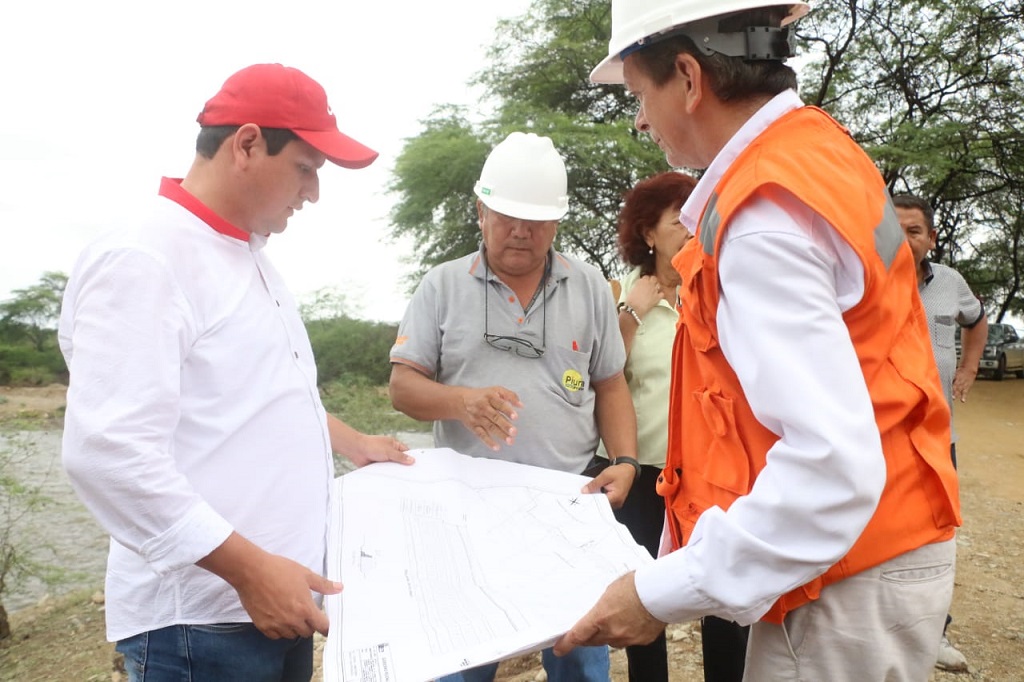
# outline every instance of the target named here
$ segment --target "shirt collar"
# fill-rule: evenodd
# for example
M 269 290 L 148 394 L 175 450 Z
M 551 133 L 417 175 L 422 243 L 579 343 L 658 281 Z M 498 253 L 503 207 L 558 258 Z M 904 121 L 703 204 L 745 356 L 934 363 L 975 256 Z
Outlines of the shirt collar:
M 567 259 L 551 247 L 548 254 L 548 264 L 550 268 L 548 275 L 549 281 L 560 281 L 568 278 L 571 266 Z M 478 251 L 470 261 L 469 268 L 469 273 L 479 279 L 484 279 L 485 269 L 488 273 L 491 281 L 500 281 L 499 277 L 490 269 L 485 267 L 484 259 L 485 247 L 482 242 Z
M 926 285 L 930 283 L 934 277 L 934 272 L 931 263 L 926 259 L 921 262 L 921 267 L 924 272 L 923 284 Z
M 764 105 L 737 131 L 716 156 L 703 175 L 680 211 L 680 221 L 692 234 L 696 234 L 697 226 L 702 213 L 720 179 L 744 149 L 748 146 L 773 123 L 784 115 L 805 105 L 794 90 L 788 89 L 775 96 Z
M 218 215 L 193 195 L 184 189 L 181 185 L 183 179 L 163 177 L 160 182 L 159 195 L 177 203 L 190 212 L 216 231 L 229 237 L 242 241 L 249 242 L 251 237 L 250 233 L 240 229 Z

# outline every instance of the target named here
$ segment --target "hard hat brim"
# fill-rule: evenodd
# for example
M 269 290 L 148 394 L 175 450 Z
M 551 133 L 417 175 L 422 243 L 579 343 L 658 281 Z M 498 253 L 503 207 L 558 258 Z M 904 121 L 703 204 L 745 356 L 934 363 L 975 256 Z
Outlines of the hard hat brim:
M 609 54 L 591 71 L 590 82 L 597 84 L 624 84 L 622 52 L 641 41 L 700 20 L 744 10 L 780 5 L 790 5 L 790 13 L 782 22 L 782 27 L 808 14 L 809 8 L 806 0 L 792 0 L 780 2 L 776 0 L 729 0 L 714 7 L 714 11 L 708 15 L 703 9 L 709 5 L 690 2 L 685 3 L 664 16 L 671 17 L 664 25 L 659 25 L 651 32 L 650 28 L 635 33 L 634 29 L 640 26 L 654 27 L 642 18 L 624 31 L 624 36 L 615 34 L 613 17 L 613 35 L 609 45 Z M 663 20 L 663 16 L 659 15 L 657 20 Z
M 541 206 L 493 196 L 485 196 L 477 192 L 477 196 L 484 205 L 496 212 L 514 218 L 523 220 L 540 221 L 561 220 L 568 213 L 568 202 L 562 207 Z
M 592 71 L 589 77 L 590 82 L 597 84 L 624 84 L 623 68 L 623 64 L 622 60 L 618 54 L 606 56 Z

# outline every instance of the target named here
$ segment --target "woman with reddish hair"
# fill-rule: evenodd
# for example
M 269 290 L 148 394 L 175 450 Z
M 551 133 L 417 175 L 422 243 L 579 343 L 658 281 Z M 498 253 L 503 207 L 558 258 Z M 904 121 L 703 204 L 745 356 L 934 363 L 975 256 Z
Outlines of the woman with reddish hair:
M 671 170 L 639 181 L 625 196 L 618 220 L 618 244 L 622 260 L 633 268 L 623 280 L 619 303 L 619 324 L 627 354 L 625 373 L 637 414 L 638 453 L 641 466 L 640 477 L 636 480 L 623 507 L 616 512 L 617 519 L 628 527 L 635 539 L 657 557 L 665 511 L 664 500 L 657 494 L 656 484 L 666 459 L 671 354 L 677 321 L 676 300 L 680 277 L 670 261 L 692 236 L 680 223 L 679 211 L 697 182 L 689 175 Z M 743 672 L 747 628 L 712 617 L 702 619 L 702 642 L 706 680 L 713 682 L 740 682 Z M 630 682 L 668 682 L 665 635 L 661 634 L 652 644 L 626 647 Z

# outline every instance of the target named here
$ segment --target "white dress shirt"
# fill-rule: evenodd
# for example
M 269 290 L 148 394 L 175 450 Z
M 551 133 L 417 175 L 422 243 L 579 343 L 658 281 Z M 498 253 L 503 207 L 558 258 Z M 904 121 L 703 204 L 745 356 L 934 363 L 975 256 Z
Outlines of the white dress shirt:
M 822 574 L 848 552 L 874 513 L 886 480 L 886 468 L 870 396 L 842 314 L 861 301 L 864 289 L 864 269 L 854 251 L 822 218 L 788 193 L 776 188 L 762 192 L 744 205 L 730 222 L 719 255 L 720 300 L 716 318 L 722 351 L 736 374 L 757 420 L 780 438 L 767 454 L 767 463 L 748 495 L 739 498 L 726 513 L 714 506 L 701 515 L 686 546 L 637 571 L 636 586 L 641 601 L 654 616 L 666 622 L 682 622 L 711 614 L 747 625 L 760 619 L 780 596 Z M 776 119 L 802 105 L 795 92 L 788 91 L 773 98 L 740 129 L 717 156 L 681 210 L 682 222 L 694 233 L 703 208 L 724 173 L 746 147 Z
M 111 641 L 177 623 L 249 622 L 234 590 L 221 578 L 194 565 L 222 543 L 233 530 L 269 552 L 286 556 L 317 572 L 323 573 L 329 484 L 333 467 L 325 414 L 316 385 L 316 370 L 306 332 L 290 294 L 262 251 L 263 237 L 248 241 L 217 231 L 177 202 L 158 196 L 151 214 L 98 240 L 83 252 L 73 270 L 64 299 L 58 337 L 71 372 L 62 452 L 64 463 L 77 494 L 112 537 L 106 583 L 107 636 Z

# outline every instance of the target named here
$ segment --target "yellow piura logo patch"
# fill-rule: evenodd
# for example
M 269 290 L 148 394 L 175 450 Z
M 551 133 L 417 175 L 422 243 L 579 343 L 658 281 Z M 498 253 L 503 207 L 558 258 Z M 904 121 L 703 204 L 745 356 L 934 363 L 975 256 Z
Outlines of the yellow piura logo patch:
M 584 379 L 578 371 L 571 369 L 565 371 L 562 377 L 562 385 L 567 389 L 574 392 L 583 390 L 585 386 Z

